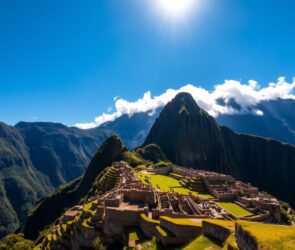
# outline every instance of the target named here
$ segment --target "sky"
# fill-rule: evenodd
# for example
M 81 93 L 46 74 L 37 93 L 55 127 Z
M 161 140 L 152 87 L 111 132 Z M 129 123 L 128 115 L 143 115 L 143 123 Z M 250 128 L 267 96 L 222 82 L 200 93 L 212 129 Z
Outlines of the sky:
M 276 91 L 282 91 L 280 95 L 272 94 L 274 96 L 293 97 L 295 70 L 295 18 L 294 20 L 295 0 L 195 0 L 195 5 L 181 17 L 169 17 L 166 11 L 158 5 L 160 0 L 89 0 L 85 1 L 71 0 L 29 1 L 11 0 L 0 2 L 0 120 L 12 125 L 20 121 L 45 121 L 60 122 L 70 126 L 75 124 L 88 123 L 93 124 L 94 119 L 104 113 L 117 116 L 131 111 L 123 111 L 131 103 L 137 103 L 150 93 L 151 98 L 161 96 L 171 89 L 178 90 L 191 86 L 217 96 L 216 88 L 225 92 L 229 83 L 240 90 L 248 86 L 254 90 L 255 101 L 263 99 L 256 94 L 269 93 L 269 83 L 275 83 Z M 193 92 L 197 95 L 201 95 L 205 92 Z M 212 113 L 218 111 L 211 106 Z M 248 98 L 241 98 L 243 103 Z

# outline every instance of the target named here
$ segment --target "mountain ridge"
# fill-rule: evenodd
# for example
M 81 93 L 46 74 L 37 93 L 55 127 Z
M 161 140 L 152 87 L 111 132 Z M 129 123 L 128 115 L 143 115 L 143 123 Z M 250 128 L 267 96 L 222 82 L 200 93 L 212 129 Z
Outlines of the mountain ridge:
M 203 110 L 201 110 L 192 97 L 187 93 L 181 93 L 165 106 L 149 133 L 143 146 L 153 143 L 159 146 L 164 152 L 170 161 L 180 165 L 230 174 L 243 181 L 250 182 L 262 189 L 267 191 L 284 200 L 294 203 L 295 193 L 291 190 L 295 190 L 294 182 L 292 177 L 295 173 L 294 162 L 295 164 L 295 146 L 290 144 L 284 143 L 271 139 L 267 139 L 260 137 L 235 133 L 230 129 L 223 126 L 219 126 L 209 114 Z M 273 177 L 277 181 L 273 183 Z

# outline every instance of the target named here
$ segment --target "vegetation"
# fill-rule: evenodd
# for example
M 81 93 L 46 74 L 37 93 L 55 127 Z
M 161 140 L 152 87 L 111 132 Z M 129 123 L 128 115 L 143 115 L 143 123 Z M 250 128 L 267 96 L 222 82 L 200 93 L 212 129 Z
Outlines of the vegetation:
M 103 242 L 100 236 L 98 236 L 98 238 L 97 236 L 93 242 L 93 246 L 94 250 L 104 250 L 108 249 L 103 245 Z
M 35 248 L 34 242 L 24 239 L 23 234 L 11 234 L 1 240 L 0 243 L 0 250 L 33 250 L 34 246 Z
M 283 222 L 289 225 L 290 225 L 293 223 L 291 222 L 295 222 L 295 212 L 288 203 L 281 201 L 280 202 L 280 209 Z
M 130 166 L 135 167 L 139 165 L 145 164 L 145 165 L 149 162 L 144 159 L 138 154 L 135 152 L 131 152 L 127 151 L 123 153 L 123 160 L 127 162 Z
M 164 153 L 163 152 L 160 147 L 154 144 L 150 144 L 142 148 L 138 148 L 136 151 L 140 156 L 146 160 L 150 161 L 154 163 L 156 163 L 160 161 L 167 161 L 167 159 Z
M 174 173 L 169 173 L 169 176 L 174 177 L 176 177 L 178 179 L 182 179 L 183 177 L 184 176 Z
M 258 249 L 281 249 L 288 250 L 295 249 L 295 226 L 284 226 L 280 225 L 268 224 L 253 222 L 240 221 L 236 223 L 243 228 L 243 230 L 247 232 L 251 235 L 256 239 L 258 245 Z
M 155 189 L 158 189 L 165 192 L 169 192 L 172 188 L 174 192 L 176 192 L 180 194 L 190 194 L 206 198 L 211 198 L 212 196 L 208 194 L 200 193 L 193 191 L 190 190 L 181 186 L 179 180 L 177 180 L 171 177 L 163 175 L 151 174 L 144 173 L 140 172 L 141 173 L 136 173 L 139 178 L 142 182 L 146 184 L 148 183 L 152 185 Z
M 197 222 L 191 219 L 178 218 L 174 218 L 163 216 L 160 217 L 160 218 L 167 221 L 177 225 L 189 226 L 200 227 L 202 226 L 201 222 Z
M 217 204 L 224 209 L 230 213 L 238 217 L 244 217 L 253 215 L 252 213 L 246 210 L 240 206 L 235 203 L 231 202 L 216 202 L 216 204 Z
M 221 250 L 222 248 L 222 246 L 218 245 L 216 242 L 209 238 L 203 235 L 194 240 L 189 244 L 185 247 L 184 246 L 183 250 L 194 250 L 198 249 L 203 250 L 207 249 L 214 250 Z
M 210 219 L 207 219 L 203 220 L 203 221 L 208 223 L 217 225 L 223 227 L 227 228 L 231 230 L 231 232 L 234 232 L 235 230 L 235 223 L 234 221 L 224 220 Z
M 142 242 L 146 240 L 146 238 L 140 228 L 135 226 L 134 227 L 130 226 L 131 227 L 125 227 L 124 230 L 128 240 L 127 241 L 127 242 L 134 241 L 138 242 Z
M 156 225 L 156 230 L 159 232 L 162 237 L 168 237 L 172 234 L 170 232 L 159 225 L 157 227 Z
M 113 188 L 117 185 L 119 180 L 119 176 L 117 174 L 117 169 L 113 167 L 107 167 L 99 174 L 92 185 L 92 186 L 89 192 L 85 198 L 92 197 L 90 196 L 101 194 Z
M 156 167 L 161 168 L 159 167 L 164 167 L 171 166 L 171 163 L 170 162 L 160 161 L 155 164 L 153 165 Z
M 277 141 L 260 137 L 236 133 L 227 127 L 219 126 L 213 117 L 199 107 L 192 96 L 188 93 L 178 93 L 175 98 L 164 107 L 160 115 L 150 130 L 143 145 L 156 144 L 161 148 L 169 160 L 174 163 L 183 166 L 194 168 L 200 168 L 217 172 L 229 174 L 240 179 L 251 183 L 260 189 L 276 195 L 281 199 L 294 203 L 294 196 L 295 184 L 294 180 L 295 172 L 294 164 L 295 160 L 295 146 Z M 184 104 L 186 110 L 184 114 L 180 116 L 178 110 L 182 110 Z M 275 186 L 271 180 L 277 180 Z M 184 115 L 187 111 L 190 115 Z
M 19 130 L 17 128 L 6 125 L 0 122 L 0 212 L 0 239 L 9 233 L 13 231 L 25 220 L 28 210 L 32 208 L 35 202 L 47 193 L 51 191 L 53 187 L 49 182 L 45 175 L 36 170 L 30 158 L 30 154 L 23 137 Z
M 160 224 L 160 221 L 158 220 L 151 219 L 144 214 L 140 214 L 141 218 L 146 221 L 154 224 Z
M 85 201 L 89 194 L 95 190 L 95 186 L 97 183 L 97 188 L 100 188 L 98 181 L 105 174 L 111 179 L 112 171 L 107 173 L 101 171 L 112 165 L 113 162 L 122 160 L 122 154 L 127 150 L 121 141 L 117 136 L 112 136 L 103 143 L 91 161 L 86 171 L 85 175 L 64 186 L 41 201 L 30 214 L 24 226 L 24 233 L 26 238 L 31 239 L 37 239 L 39 232 L 49 225 L 50 225 L 62 214 L 63 210 L 79 203 L 79 201 Z M 110 187 L 112 183 L 108 181 L 106 189 Z

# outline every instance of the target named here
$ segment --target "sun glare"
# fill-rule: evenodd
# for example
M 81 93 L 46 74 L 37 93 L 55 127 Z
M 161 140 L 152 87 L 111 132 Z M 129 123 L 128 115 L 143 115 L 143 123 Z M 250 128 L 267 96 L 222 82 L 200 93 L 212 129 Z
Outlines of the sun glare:
M 164 14 L 168 15 L 170 17 L 177 18 L 185 16 L 191 11 L 194 6 L 194 5 L 197 0 L 156 0 L 157 3 L 160 10 L 164 12 Z

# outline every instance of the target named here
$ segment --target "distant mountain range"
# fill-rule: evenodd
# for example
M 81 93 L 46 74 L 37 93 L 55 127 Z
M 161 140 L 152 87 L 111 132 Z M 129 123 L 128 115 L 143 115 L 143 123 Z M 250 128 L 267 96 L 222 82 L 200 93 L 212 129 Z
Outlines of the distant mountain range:
M 66 183 L 82 175 L 97 149 L 105 139 L 114 133 L 120 137 L 128 149 L 133 149 L 142 144 L 162 109 L 162 107 L 152 113 L 137 113 L 132 116 L 124 115 L 114 121 L 103 124 L 97 128 L 84 130 L 55 123 L 38 122 L 34 123 L 21 122 L 14 126 L 9 126 L 0 122 L 0 211 L 0 237 L 14 230 L 25 218 L 28 211 L 39 199 L 59 185 Z M 224 115 L 217 118 L 218 123 L 229 127 L 238 132 L 264 136 L 295 144 L 295 101 L 279 99 L 275 101 L 265 101 L 260 103 L 257 108 L 264 112 L 264 116 L 248 115 Z M 290 176 L 290 169 L 285 169 L 285 162 L 289 159 L 281 158 L 280 162 L 275 161 L 278 166 L 284 166 L 281 170 L 276 170 L 282 190 L 287 190 L 288 185 L 283 182 L 289 178 L 281 177 L 281 174 Z M 231 165 L 224 165 L 228 160 L 220 156 L 220 159 L 210 160 L 221 165 L 224 169 L 219 169 L 226 172 L 232 171 Z M 260 174 L 264 176 L 274 176 L 274 172 L 263 169 L 255 171 L 251 168 L 250 173 Z M 224 148 L 218 148 L 220 144 L 212 143 L 214 150 L 223 152 Z M 236 172 L 236 177 L 239 173 L 243 178 L 247 175 Z M 250 162 L 250 166 L 255 166 L 254 162 Z M 264 183 L 266 187 L 272 184 Z M 186 155 L 189 159 L 194 156 Z M 233 99 L 232 105 L 236 105 Z M 282 197 L 288 198 L 288 194 Z M 276 144 L 275 141 L 269 144 Z M 270 153 L 265 150 L 265 154 Z M 268 188 L 264 189 L 273 190 Z

